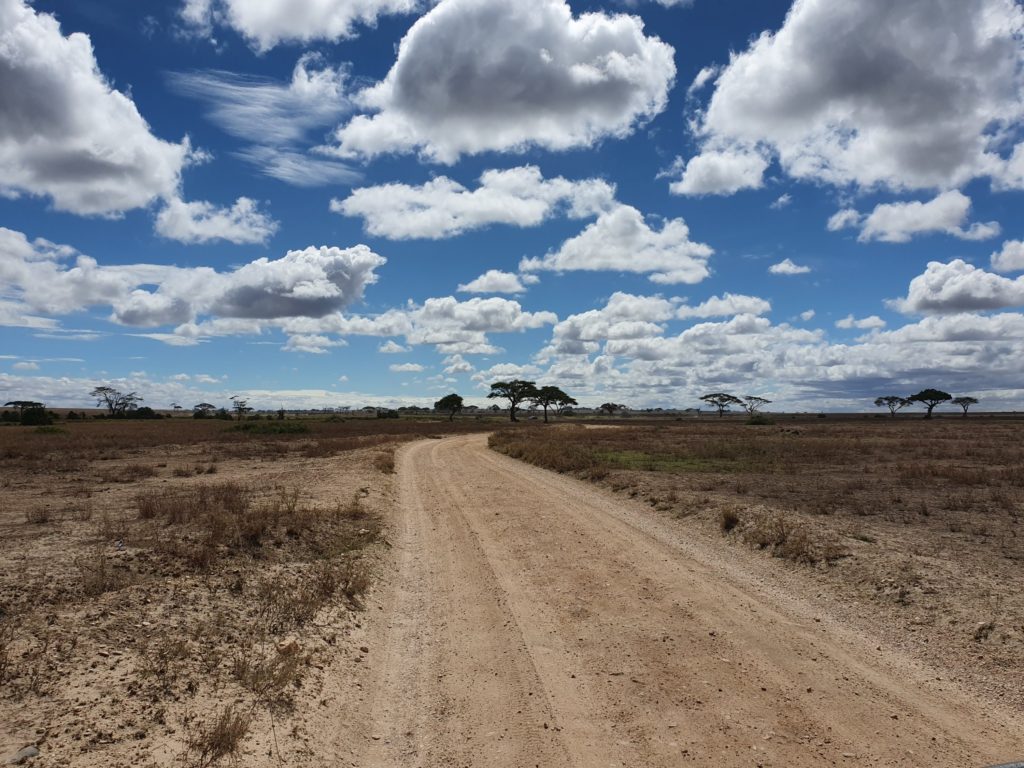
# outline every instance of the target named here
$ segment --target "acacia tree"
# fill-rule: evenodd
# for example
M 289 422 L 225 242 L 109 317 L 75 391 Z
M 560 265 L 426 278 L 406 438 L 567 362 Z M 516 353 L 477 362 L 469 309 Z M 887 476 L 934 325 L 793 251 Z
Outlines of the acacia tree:
M 749 416 L 754 416 L 762 406 L 772 403 L 772 401 L 761 397 L 748 395 L 743 398 L 742 406 Z
M 196 418 L 207 418 L 212 412 L 216 410 L 216 406 L 212 404 L 204 402 L 193 406 L 193 411 Z
M 13 407 L 18 408 L 19 414 L 19 418 L 23 417 L 25 409 L 36 409 L 45 407 L 44 403 L 32 401 L 15 400 L 17 401 L 8 401 L 4 407 Z
M 611 402 L 600 404 L 598 410 L 606 413 L 609 415 L 613 415 L 620 410 L 624 410 L 628 407 L 623 404 L 618 404 Z
M 456 393 L 452 393 L 435 402 L 434 407 L 435 410 L 449 413 L 449 421 L 453 421 L 454 415 L 462 410 L 463 406 L 463 398 Z
M 976 404 L 979 402 L 976 398 L 969 396 L 961 396 L 959 397 L 953 398 L 951 402 L 959 406 L 963 409 L 963 417 L 966 417 L 968 411 L 971 406 Z
M 727 393 L 711 393 L 698 398 L 702 401 L 708 404 L 716 409 L 720 418 L 730 409 L 730 407 L 736 405 L 742 406 L 745 404 L 739 398 Z
M 922 403 L 927 409 L 924 418 L 928 419 L 932 418 L 932 412 L 937 405 L 952 400 L 952 395 L 943 391 L 929 388 L 921 391 L 916 394 L 909 397 L 908 401 Z
M 510 381 L 499 381 L 492 384 L 491 391 L 486 397 L 491 398 L 500 398 L 509 400 L 510 420 L 514 422 L 519 421 L 516 417 L 516 411 L 521 403 L 530 400 L 536 396 L 538 392 L 535 382 L 523 380 L 512 380 Z
M 554 386 L 544 386 L 539 389 L 536 395 L 530 398 L 532 403 L 542 408 L 544 413 L 544 422 L 548 424 L 548 412 L 549 408 L 555 408 L 557 413 L 569 406 L 578 404 L 576 400 L 568 395 L 558 387 Z
M 243 420 L 245 414 L 253 411 L 254 409 L 248 405 L 248 401 L 240 396 L 232 396 L 231 399 L 233 405 L 233 409 L 236 413 L 239 421 Z
M 110 417 L 123 417 L 127 411 L 135 409 L 144 399 L 135 392 L 123 393 L 110 386 L 96 386 L 89 395 L 96 399 L 96 404 L 107 408 Z
M 899 396 L 883 396 L 875 399 L 874 404 L 878 407 L 884 406 L 888 408 L 893 419 L 898 411 L 913 404 L 910 399 Z

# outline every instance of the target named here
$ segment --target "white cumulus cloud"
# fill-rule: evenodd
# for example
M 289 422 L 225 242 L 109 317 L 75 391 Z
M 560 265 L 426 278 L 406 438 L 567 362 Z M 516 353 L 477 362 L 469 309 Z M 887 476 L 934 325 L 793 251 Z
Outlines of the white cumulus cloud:
M 443 175 L 419 186 L 395 183 L 355 189 L 345 200 L 331 200 L 330 209 L 337 213 L 364 218 L 367 232 L 392 239 L 425 238 L 436 239 L 449 237 L 495 224 L 502 224 L 525 227 L 538 225 L 562 208 L 575 219 L 594 215 L 613 206 L 615 187 L 600 179 L 569 181 L 561 177 L 546 180 L 535 165 L 503 170 L 490 170 L 483 172 L 478 188 L 471 190 Z
M 886 327 L 886 322 L 875 314 L 864 318 L 857 319 L 851 314 L 835 322 L 836 327 L 842 329 L 851 329 L 874 330 L 880 329 Z
M 204 243 L 217 240 L 223 240 L 238 244 L 264 243 L 278 230 L 278 223 L 268 215 L 259 211 L 257 202 L 241 196 L 231 208 L 221 208 L 204 201 L 186 202 L 177 198 L 170 199 L 157 215 L 155 229 L 161 236 L 184 243 Z
M 975 0 L 968 2 L 925 0 L 847 0 L 796 0 L 779 31 L 760 34 L 744 52 L 734 55 L 717 80 L 715 90 L 696 126 L 703 154 L 714 161 L 724 153 L 769 151 L 788 175 L 799 179 L 865 188 L 884 187 L 896 190 L 958 187 L 977 177 L 1012 177 L 999 151 L 1004 129 L 1019 126 L 1024 110 L 1021 94 L 1024 78 L 1020 40 L 1024 27 L 1024 14 L 1016 0 Z M 745 187 L 759 185 L 754 173 L 742 179 Z
M 143 207 L 158 198 L 173 198 L 179 186 L 181 170 L 190 162 L 191 152 L 187 139 L 175 144 L 156 137 L 130 97 L 114 89 L 100 71 L 89 37 L 79 32 L 65 36 L 53 15 L 38 12 L 21 0 L 0 0 L 0 193 L 9 196 L 23 193 L 51 198 L 56 209 L 77 214 L 115 216 L 131 209 Z
M 797 264 L 787 257 L 782 261 L 772 265 L 768 269 L 769 273 L 777 275 L 784 275 L 789 276 L 809 273 L 812 269 L 807 266 Z
M 468 283 L 459 285 L 457 291 L 471 293 L 492 293 L 515 294 L 522 293 L 527 290 L 524 283 L 537 282 L 536 276 L 527 274 L 522 276 L 512 273 L 491 269 Z
M 619 205 L 600 216 L 578 235 L 565 241 L 558 250 L 550 252 L 543 257 L 522 259 L 520 270 L 526 272 L 543 270 L 556 271 L 610 271 L 649 273 L 652 281 L 660 284 L 699 283 L 709 275 L 707 261 L 714 252 L 710 246 L 692 241 L 688 227 L 683 219 L 674 219 L 663 222 L 660 228 L 649 226 L 641 212 L 631 206 Z
M 663 110 L 676 72 L 671 45 L 644 34 L 642 22 L 636 16 L 584 13 L 575 18 L 565 0 L 444 0 L 419 19 L 402 39 L 395 63 L 384 80 L 358 94 L 357 102 L 372 114 L 359 115 L 338 130 L 336 152 L 345 157 L 417 151 L 431 161 L 452 164 L 462 155 L 493 151 L 522 151 L 532 146 L 555 150 L 589 146 L 604 137 L 622 137 Z
M 256 50 L 264 52 L 282 43 L 307 43 L 317 40 L 336 40 L 355 37 L 357 25 L 373 26 L 382 15 L 412 13 L 421 4 L 415 0 L 184 0 L 180 12 L 181 19 L 198 35 L 212 36 L 214 26 L 220 24 L 231 27 L 250 42 Z
M 911 280 L 907 297 L 888 302 L 892 308 L 905 313 L 949 314 L 1024 306 L 1024 276 L 1014 280 L 987 272 L 959 259 L 955 259 L 948 263 L 933 261 L 928 264 L 925 272 Z
M 852 226 L 860 226 L 859 242 L 876 240 L 895 243 L 909 242 L 914 236 L 923 234 L 942 233 L 964 240 L 985 240 L 999 235 L 1001 228 L 997 222 L 974 222 L 965 228 L 971 207 L 971 199 L 957 190 L 951 190 L 940 194 L 928 202 L 911 201 L 877 205 L 870 214 L 863 216 L 850 209 L 840 211 L 829 220 L 828 228 L 833 231 Z
M 1024 241 L 1018 240 L 1010 240 L 1003 243 L 1001 250 L 992 254 L 991 261 L 992 268 L 1000 272 L 1005 272 L 1024 271 Z

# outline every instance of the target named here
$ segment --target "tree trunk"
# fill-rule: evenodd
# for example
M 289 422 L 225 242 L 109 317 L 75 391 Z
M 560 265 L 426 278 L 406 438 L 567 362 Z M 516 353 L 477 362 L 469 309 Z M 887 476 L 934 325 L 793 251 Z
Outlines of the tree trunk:
M 548 409 L 545 405 L 544 410 L 544 423 L 548 423 Z

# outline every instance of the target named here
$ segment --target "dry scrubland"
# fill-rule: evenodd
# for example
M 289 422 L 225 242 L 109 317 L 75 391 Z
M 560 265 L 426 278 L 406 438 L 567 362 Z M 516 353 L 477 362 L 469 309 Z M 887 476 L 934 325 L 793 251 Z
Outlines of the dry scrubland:
M 341 700 L 331 674 L 359 662 L 364 654 L 353 637 L 385 543 L 381 520 L 392 504 L 393 449 L 403 440 L 482 428 L 481 422 L 303 421 L 229 423 L 178 419 L 148 422 L 87 421 L 48 428 L 0 427 L 0 762 L 30 743 L 40 750 L 34 766 L 205 766 L 238 756 L 245 765 L 323 764 L 323 732 L 337 729 L 338 720 L 363 716 L 352 702 Z
M 828 606 L 831 611 L 925 661 L 982 696 L 1020 710 L 1024 705 L 1021 665 L 1024 654 L 1024 421 L 972 418 L 789 422 L 781 426 L 749 426 L 729 419 L 585 429 L 578 425 L 528 426 L 492 435 L 491 448 L 537 465 L 590 480 L 646 502 L 699 535 L 712 536 L 777 557 L 791 587 Z

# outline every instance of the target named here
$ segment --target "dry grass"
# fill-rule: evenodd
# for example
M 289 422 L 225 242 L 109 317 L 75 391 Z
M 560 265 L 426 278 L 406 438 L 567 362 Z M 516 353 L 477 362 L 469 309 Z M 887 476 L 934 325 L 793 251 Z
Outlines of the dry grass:
M 236 756 L 245 737 L 249 731 L 252 719 L 251 712 L 239 711 L 233 704 L 228 704 L 215 714 L 210 722 L 195 725 L 189 735 L 187 747 L 191 758 L 190 765 L 196 768 L 205 768 L 214 764 L 225 758 L 232 758 Z
M 187 750 L 186 761 L 203 766 L 238 758 L 242 745 L 264 759 L 268 734 L 248 727 L 251 717 L 278 717 L 281 751 L 307 749 L 291 729 L 308 715 L 325 668 L 339 660 L 335 645 L 343 642 L 372 582 L 379 553 L 380 511 L 389 498 L 387 471 L 395 446 L 424 432 L 443 434 L 486 426 L 385 420 L 349 424 L 309 421 L 303 433 L 230 432 L 232 424 L 173 419 L 145 424 L 96 422 L 69 424 L 64 434 L 39 434 L 19 428 L 0 428 L 0 473 L 5 500 L 0 512 L 0 721 L 46 722 L 52 726 L 46 750 L 54 764 L 69 764 L 84 748 L 105 764 L 155 764 L 151 743 Z M 84 709 L 78 703 L 95 694 L 95 703 Z

